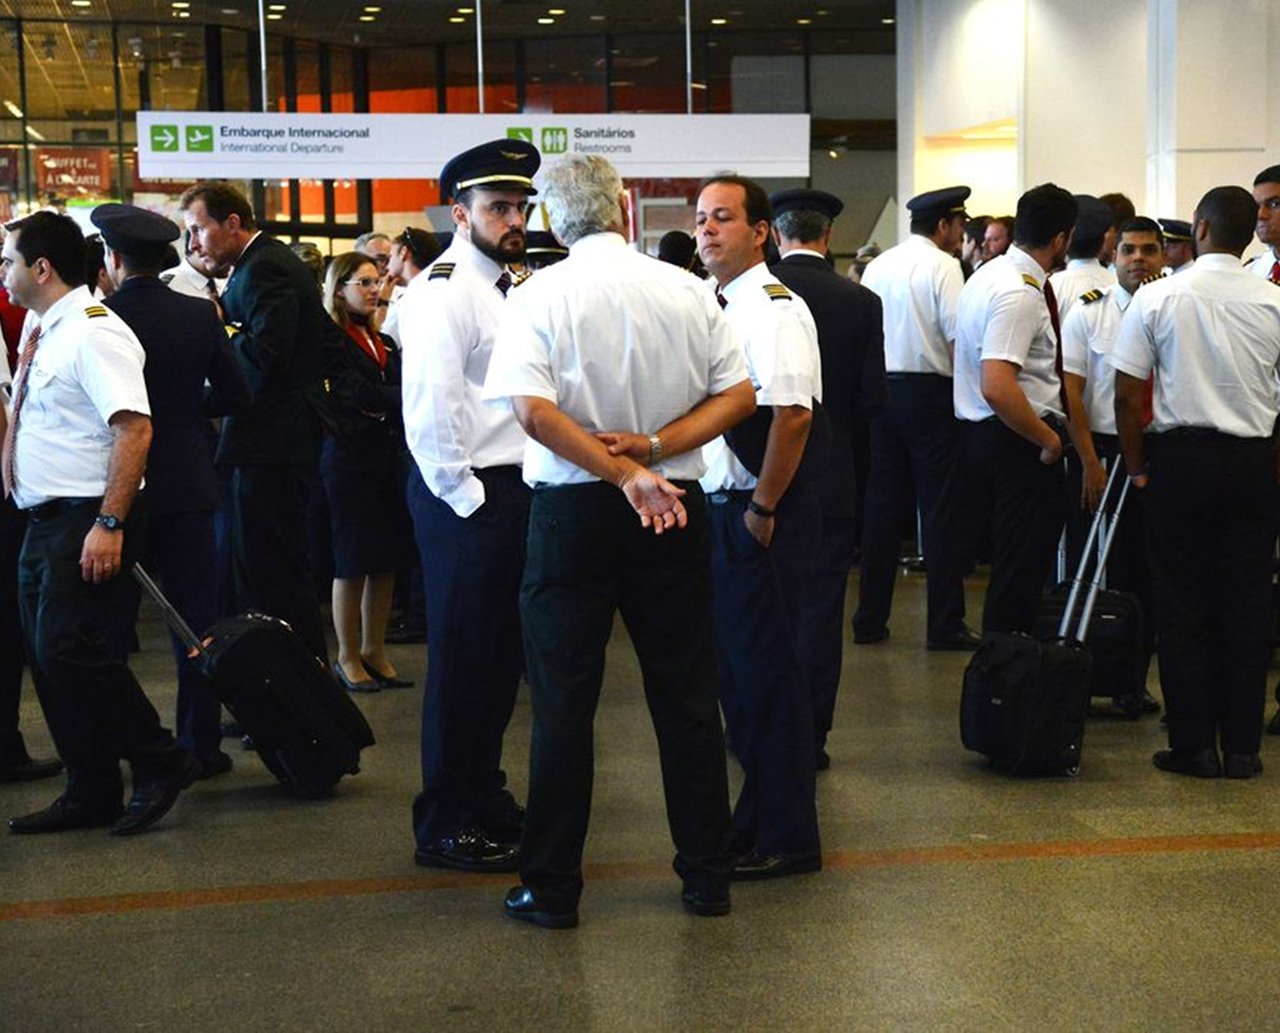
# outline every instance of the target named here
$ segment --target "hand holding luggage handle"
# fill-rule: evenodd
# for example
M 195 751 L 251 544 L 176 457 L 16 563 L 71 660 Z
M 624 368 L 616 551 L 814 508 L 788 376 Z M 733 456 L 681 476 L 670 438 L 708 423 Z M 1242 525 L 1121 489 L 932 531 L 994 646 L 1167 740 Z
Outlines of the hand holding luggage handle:
M 1124 462 L 1118 460 L 1113 463 L 1109 477 L 1087 537 L 1058 629 L 1058 639 L 1067 639 L 1072 618 L 1094 546 L 1098 542 L 1098 555 L 1097 564 L 1081 614 L 1074 640 L 1083 643 L 1102 582 L 1107 561 L 1118 530 L 1119 518 L 1130 486 L 1128 478 L 1123 475 Z M 1109 530 L 1105 532 L 1101 530 L 1106 520 L 1106 506 L 1114 485 L 1118 479 L 1122 481 L 1119 497 L 1109 523 Z

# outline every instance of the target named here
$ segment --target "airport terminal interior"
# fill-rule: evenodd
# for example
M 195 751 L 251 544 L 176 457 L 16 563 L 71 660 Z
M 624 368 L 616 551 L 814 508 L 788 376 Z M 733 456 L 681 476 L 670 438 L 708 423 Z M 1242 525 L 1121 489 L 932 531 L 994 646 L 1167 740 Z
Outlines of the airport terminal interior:
M 966 654 L 924 650 L 924 575 L 903 569 L 886 642 L 846 646 L 829 769 L 817 776 L 824 870 L 735 888 L 730 916 L 698 919 L 682 911 L 651 725 L 625 627 L 615 627 L 595 735 L 596 780 L 579 929 L 552 932 L 503 919 L 502 896 L 518 879 L 416 868 L 409 807 L 419 786 L 419 724 L 425 645 L 390 646 L 397 669 L 417 686 L 358 697 L 378 740 L 328 800 L 295 799 L 234 739 L 234 771 L 195 785 L 151 833 L 122 840 L 97 829 L 23 838 L 0 833 L 0 1031 L 231 1030 L 1250 1030 L 1275 1028 L 1280 915 L 1280 748 L 1263 741 L 1264 775 L 1247 781 L 1175 778 L 1152 767 L 1151 754 L 1167 744 L 1158 718 L 1091 714 L 1078 776 L 1015 780 L 960 746 L 958 708 Z M 808 113 L 812 120 L 809 178 L 765 182 L 769 190 L 809 184 L 845 198 L 832 249 L 845 260 L 870 241 L 891 245 L 901 228 L 900 199 L 947 182 L 974 183 L 973 211 L 1008 211 L 1023 188 L 1053 178 L 1076 191 L 1125 190 L 1148 214 L 1185 216 L 1206 186 L 1248 180 L 1280 147 L 1280 105 L 1258 114 L 1280 50 L 1280 11 L 1272 0 L 1174 0 L 1121 6 L 1104 0 L 787 0 L 460 2 L 429 0 L 262 0 L 235 0 L 0 0 L 0 220 L 54 201 L 73 213 L 110 199 L 170 210 L 187 183 L 140 180 L 134 162 L 138 110 L 220 111 Z M 339 253 L 361 232 L 430 224 L 442 211 L 434 180 L 246 180 L 266 231 Z M 154 607 L 144 603 L 133 670 L 170 724 L 176 689 L 167 634 Z M 690 217 L 692 178 L 641 183 L 643 244 Z M 531 710 L 523 688 L 506 741 L 505 766 L 518 799 L 526 789 Z M 47 806 L 58 780 L 0 787 L 0 818 Z M 28 680 L 21 721 L 32 754 L 51 756 L 52 744 Z M 979 625 L 985 568 L 967 580 L 970 625 Z M 1106 153 L 1080 145 L 1086 128 L 1104 135 Z M 963 87 L 936 70 L 963 67 L 975 78 Z M 732 791 L 742 773 L 728 756 Z

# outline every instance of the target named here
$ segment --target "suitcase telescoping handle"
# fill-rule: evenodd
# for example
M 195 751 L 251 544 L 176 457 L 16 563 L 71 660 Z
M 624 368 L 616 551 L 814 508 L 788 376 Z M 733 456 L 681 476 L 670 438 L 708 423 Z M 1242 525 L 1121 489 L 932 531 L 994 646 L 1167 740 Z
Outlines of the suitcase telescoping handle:
M 1128 478 L 1123 474 L 1124 464 L 1118 457 L 1113 463 L 1107 484 L 1100 500 L 1082 552 L 1058 629 L 1058 638 L 1066 639 L 1092 553 L 1102 531 L 1107 502 L 1118 479 L 1122 480 L 1120 492 L 1110 523 L 1110 527 L 1099 547 L 1097 562 L 1077 627 L 1075 641 L 1084 641 L 1110 553 L 1118 528 L 1120 515 L 1130 486 Z
M 183 618 L 164 595 L 159 587 L 145 570 L 140 563 L 134 563 L 132 570 L 133 576 L 155 601 L 159 607 L 168 625 L 194 656 L 204 651 L 202 642 Z

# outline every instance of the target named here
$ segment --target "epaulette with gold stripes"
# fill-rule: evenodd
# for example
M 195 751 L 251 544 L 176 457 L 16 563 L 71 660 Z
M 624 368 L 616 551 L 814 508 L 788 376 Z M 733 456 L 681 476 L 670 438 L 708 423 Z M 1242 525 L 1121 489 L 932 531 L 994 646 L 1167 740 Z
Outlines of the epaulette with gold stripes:
M 770 283 L 762 286 L 765 292 L 773 301 L 782 300 L 789 300 L 793 297 L 788 289 L 783 285 L 779 283 Z
M 455 263 L 438 263 L 432 266 L 428 274 L 428 280 L 433 280 L 440 279 L 447 280 L 451 277 L 455 270 Z
M 103 305 L 92 305 L 85 308 L 84 312 L 87 317 L 92 318 L 107 317 L 108 311 Z
M 1079 300 L 1086 305 L 1097 301 L 1104 297 L 1104 291 L 1100 289 L 1093 289 L 1080 296 Z
M 1022 277 L 1024 284 L 1033 287 L 1039 291 L 1041 289 L 1039 283 L 1034 276 L 1028 273 L 1023 273 Z
M 526 268 L 512 274 L 513 279 L 512 286 L 517 287 L 524 283 L 533 276 L 534 270 Z
M 1141 281 L 1140 285 L 1144 285 L 1156 282 L 1167 277 L 1167 270 L 1162 270 L 1161 272 L 1150 275 Z

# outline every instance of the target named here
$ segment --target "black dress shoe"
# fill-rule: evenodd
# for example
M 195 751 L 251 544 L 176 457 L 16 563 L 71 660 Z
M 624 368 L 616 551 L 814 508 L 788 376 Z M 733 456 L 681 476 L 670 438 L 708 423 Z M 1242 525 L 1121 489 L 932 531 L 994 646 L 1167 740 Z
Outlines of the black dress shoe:
M 511 872 L 519 869 L 519 850 L 517 846 L 495 842 L 476 829 L 463 829 L 453 836 L 444 837 L 426 847 L 415 852 L 415 862 L 421 866 L 478 872 Z
M 883 626 L 878 628 L 863 630 L 855 630 L 853 640 L 855 644 L 874 644 L 882 642 L 886 640 L 890 637 L 890 632 L 887 626 Z
M 817 747 L 815 757 L 815 769 L 818 771 L 828 770 L 831 766 L 831 758 L 825 748 Z
M 976 651 L 980 646 L 982 639 L 978 633 L 966 627 L 959 631 L 940 639 L 927 640 L 926 649 L 930 651 Z
M 545 901 L 539 900 L 534 890 L 525 886 L 517 886 L 508 891 L 504 900 L 504 913 L 510 918 L 520 921 L 528 922 L 543 928 L 554 929 L 563 929 L 576 927 L 579 923 L 577 908 L 565 910 L 548 906 Z
M 195 758 L 184 751 L 173 763 L 169 771 L 162 775 L 137 784 L 123 815 L 110 826 L 109 834 L 116 836 L 134 835 L 144 831 L 155 823 L 171 809 L 181 792 L 192 784 L 200 774 L 201 766 Z
M 1172 773 L 1202 778 L 1217 778 L 1222 776 L 1222 767 L 1217 753 L 1214 749 L 1192 750 L 1182 750 L 1170 749 L 1159 751 L 1152 756 L 1153 764 L 1160 770 Z
M 368 661 L 362 659 L 362 665 L 365 671 L 377 686 L 380 689 L 408 688 L 414 686 L 415 682 L 394 676 L 385 675 L 376 670 Z
M 820 855 L 796 855 L 782 854 L 764 855 L 753 849 L 738 860 L 731 872 L 731 879 L 738 881 L 756 881 L 784 877 L 789 875 L 821 871 L 822 864 Z
M 1257 753 L 1248 754 L 1227 752 L 1223 757 L 1223 773 L 1226 778 L 1237 779 L 1250 779 L 1263 772 L 1263 765 L 1260 757 Z
M 35 759 L 25 755 L 20 758 L 0 764 L 0 783 L 13 783 L 33 781 L 57 775 L 63 771 L 64 765 L 59 758 Z
M 113 807 L 92 806 L 70 800 L 65 796 L 60 796 L 46 809 L 23 816 L 10 818 L 7 825 L 13 834 L 39 834 L 108 826 L 120 816 L 122 809 L 118 803 Z
M 717 917 L 727 915 L 731 912 L 731 900 L 728 887 L 718 891 L 691 888 L 686 886 L 682 892 L 681 899 L 684 909 L 690 914 L 701 917 Z
M 518 846 L 522 838 L 525 813 L 525 809 L 519 805 L 508 794 L 502 804 L 476 817 L 475 822 L 481 832 L 489 839 L 499 844 Z
M 197 757 L 200 769 L 196 777 L 197 781 L 207 780 L 232 771 L 233 767 L 232 759 L 226 752 L 219 750 L 213 755 L 206 757 Z
M 372 677 L 358 681 L 352 681 L 345 673 L 340 664 L 335 662 L 332 666 L 332 670 L 341 685 L 350 693 L 371 693 L 380 691 L 380 686 Z

